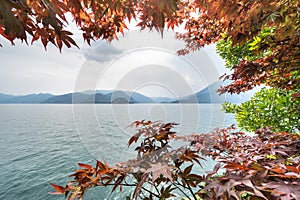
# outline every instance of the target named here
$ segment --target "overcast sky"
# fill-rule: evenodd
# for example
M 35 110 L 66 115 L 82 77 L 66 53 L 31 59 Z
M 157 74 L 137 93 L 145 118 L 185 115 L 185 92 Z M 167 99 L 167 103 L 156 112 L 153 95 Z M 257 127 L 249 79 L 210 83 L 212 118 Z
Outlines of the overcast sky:
M 1 37 L 0 41 L 3 46 L 0 50 L 0 93 L 20 95 L 32 93 L 45 93 L 60 94 L 86 90 L 105 89 L 109 90 L 114 89 L 137 91 L 150 96 L 162 96 L 175 97 L 187 95 L 200 90 L 209 84 L 218 80 L 219 75 L 224 73 L 224 64 L 220 58 L 215 54 L 214 45 L 183 57 L 178 57 L 176 51 L 183 47 L 183 43 L 174 39 L 174 33 L 171 31 L 164 32 L 164 39 L 156 32 L 151 32 L 145 31 L 129 31 L 117 41 L 110 43 L 100 41 L 94 42 L 91 47 L 84 43 L 78 32 L 75 32 L 75 38 L 80 48 L 63 49 L 62 53 L 50 43 L 46 52 L 40 42 L 28 46 L 24 43 L 16 42 L 15 47 Z

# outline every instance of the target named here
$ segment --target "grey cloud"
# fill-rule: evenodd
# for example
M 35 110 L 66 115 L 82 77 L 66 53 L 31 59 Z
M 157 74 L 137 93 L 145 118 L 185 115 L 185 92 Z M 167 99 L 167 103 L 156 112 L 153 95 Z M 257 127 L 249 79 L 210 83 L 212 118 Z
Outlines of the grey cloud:
M 133 31 L 125 32 L 124 36 L 120 36 L 118 41 L 115 40 L 110 43 L 103 41 L 95 47 L 93 51 L 86 50 L 84 54 L 88 60 L 93 60 L 99 62 L 106 62 L 112 60 L 123 53 L 137 49 L 151 47 L 160 48 L 170 50 L 175 52 L 180 49 L 184 47 L 184 43 L 182 41 L 176 40 L 174 32 L 166 31 L 163 38 L 158 33 L 154 32 L 142 31 L 137 30 Z
M 99 47 L 95 48 L 92 52 L 87 52 L 87 50 L 84 54 L 87 60 L 93 60 L 99 62 L 105 62 L 110 61 L 117 57 L 119 55 L 123 53 L 123 51 L 119 48 L 114 45 L 112 44 L 114 43 L 108 43 L 104 42 L 100 44 Z

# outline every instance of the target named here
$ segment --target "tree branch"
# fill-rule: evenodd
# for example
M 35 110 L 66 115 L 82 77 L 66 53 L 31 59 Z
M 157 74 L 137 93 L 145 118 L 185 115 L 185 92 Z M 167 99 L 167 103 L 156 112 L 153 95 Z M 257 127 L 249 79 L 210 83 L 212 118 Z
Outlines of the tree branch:
M 160 198 L 160 195 L 153 192 L 149 190 L 144 187 L 142 187 L 142 189 L 153 195 L 158 198 Z
M 194 193 L 190 185 L 190 184 L 187 183 L 188 189 L 192 195 L 195 200 L 197 199 L 197 198 Z M 182 179 L 186 182 L 188 181 L 184 178 Z
M 176 188 L 190 200 L 191 200 L 189 196 L 177 185 L 183 186 L 181 187 L 186 188 L 184 186 L 178 183 L 178 185 L 174 183 L 172 183 Z

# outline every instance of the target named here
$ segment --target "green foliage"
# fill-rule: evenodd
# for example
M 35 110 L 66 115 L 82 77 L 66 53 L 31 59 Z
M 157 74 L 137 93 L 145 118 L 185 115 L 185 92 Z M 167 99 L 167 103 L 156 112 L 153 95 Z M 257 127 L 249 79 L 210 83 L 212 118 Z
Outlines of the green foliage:
M 248 131 L 254 131 L 260 128 L 271 127 L 275 131 L 279 131 L 296 132 L 300 130 L 300 99 L 292 100 L 292 91 L 288 92 L 272 88 L 267 89 L 265 88 L 255 94 L 250 100 L 239 105 L 228 103 L 223 103 L 223 109 L 228 113 L 234 113 L 236 121 L 240 127 Z
M 227 29 L 220 33 L 221 40 L 217 41 L 217 49 L 219 54 L 225 61 L 227 67 L 233 69 L 232 74 L 222 76 L 226 80 L 231 80 L 229 85 L 222 87 L 219 91 L 222 93 L 238 93 L 253 89 L 256 86 L 263 84 L 276 88 L 289 91 L 294 90 L 293 96 L 300 99 L 300 78 L 299 73 L 300 69 L 299 49 L 300 51 L 299 40 L 300 16 L 298 11 L 299 7 L 299 1 L 267 1 L 256 1 L 253 5 L 257 5 L 249 9 L 243 10 L 247 13 L 238 12 L 241 15 L 245 14 L 245 21 L 249 20 L 248 26 L 245 26 L 245 22 L 241 22 L 239 15 L 234 18 L 233 24 L 237 23 L 237 27 L 242 29 L 236 34 L 232 34 L 232 29 Z M 265 9 L 268 3 L 270 4 L 268 9 Z M 216 12 L 224 12 L 223 11 L 214 11 Z
M 264 52 L 259 51 L 260 47 L 268 42 L 272 36 L 274 31 L 274 28 L 268 27 L 262 29 L 260 33 L 255 37 L 243 43 L 233 45 L 233 41 L 229 38 L 225 38 L 224 34 L 222 39 L 218 41 L 216 46 L 217 52 L 225 61 L 226 67 L 231 68 L 234 66 L 239 64 L 241 60 L 253 61 L 263 57 L 270 54 L 270 51 L 266 50 L 262 51 Z
M 226 112 L 235 114 L 236 121 L 240 127 L 248 131 L 254 131 L 262 127 L 271 127 L 276 131 L 285 131 L 292 132 L 299 131 L 300 125 L 300 113 L 299 100 L 295 100 L 292 95 L 299 93 L 300 89 L 296 83 L 292 91 L 285 91 L 281 89 L 264 89 L 257 93 L 251 100 L 240 105 L 225 103 L 223 107 Z M 237 83 L 249 84 L 248 82 L 243 80 L 241 76 L 247 76 L 254 73 L 255 70 L 258 70 L 259 65 L 254 65 L 252 69 L 246 66 L 245 64 L 244 69 L 236 69 L 235 66 L 237 66 L 241 63 L 250 62 L 264 59 L 272 54 L 272 50 L 264 47 L 269 44 L 274 36 L 275 28 L 265 28 L 256 36 L 246 42 L 233 45 L 231 38 L 225 38 L 217 42 L 217 51 L 219 54 L 226 62 L 226 67 L 231 68 L 240 73 L 240 75 L 236 77 Z M 286 86 L 296 81 L 291 80 L 300 80 L 300 75 L 299 70 L 294 70 L 283 76 L 281 74 L 281 69 L 274 68 L 272 72 L 268 72 L 273 75 L 273 79 L 266 79 L 265 84 L 268 85 L 274 85 L 278 82 L 286 82 Z M 281 62 L 273 57 L 273 62 L 276 63 Z M 253 79 L 253 84 L 251 84 L 247 87 L 254 87 L 255 82 Z M 257 77 L 262 77 L 259 75 L 254 75 Z M 235 88 L 239 88 L 237 84 Z
M 245 192 L 241 194 L 241 199 L 246 200 L 251 200 L 251 197 L 252 195 L 246 192 Z

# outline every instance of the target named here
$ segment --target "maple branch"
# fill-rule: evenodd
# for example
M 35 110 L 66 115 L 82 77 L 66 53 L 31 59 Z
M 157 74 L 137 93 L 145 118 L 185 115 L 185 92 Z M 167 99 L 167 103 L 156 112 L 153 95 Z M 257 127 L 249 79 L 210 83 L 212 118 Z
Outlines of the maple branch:
M 143 190 L 142 189 L 140 195 L 144 196 L 143 197 L 143 199 L 147 197 L 146 196 Z
M 130 184 L 126 183 L 122 183 L 117 185 L 122 186 L 126 186 L 133 187 L 138 185 L 136 184 Z M 116 184 L 117 183 L 111 183 L 107 184 L 103 184 L 106 186 L 115 186 Z M 98 185 L 101 186 L 103 185 Z
M 178 185 L 182 186 L 182 187 L 187 188 L 180 184 L 178 181 L 177 184 L 174 183 L 172 183 L 176 188 L 190 200 L 191 200 L 190 197 Z M 178 185 L 177 184 L 178 184 Z
M 142 187 L 142 189 L 153 195 L 158 198 L 160 198 L 160 195 L 153 192 L 149 190 L 144 187 Z
M 109 6 L 107 6 L 107 7 L 104 11 L 99 18 L 100 20 L 103 16 L 104 18 L 104 15 L 108 12 Z
M 190 185 L 188 184 L 187 183 L 188 188 L 187 188 L 190 192 L 195 200 L 197 199 L 197 198 L 194 193 Z M 182 179 L 186 182 L 189 182 L 184 178 Z
M 151 185 L 154 186 L 154 187 L 158 194 L 159 193 L 160 193 L 157 187 L 153 182 L 153 184 L 150 182 Z
M 161 197 L 159 195 L 149 190 L 144 187 L 142 187 L 142 189 L 158 198 Z M 135 187 L 138 185 L 136 184 L 122 183 L 118 185 L 121 186 Z M 108 184 L 104 184 L 107 186 L 115 186 L 115 183 L 110 183 Z M 156 190 L 157 190 L 157 189 L 155 186 Z M 159 191 L 158 192 L 159 194 Z

